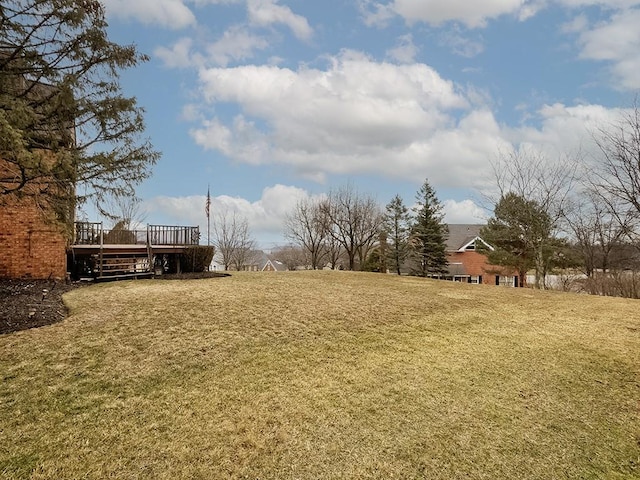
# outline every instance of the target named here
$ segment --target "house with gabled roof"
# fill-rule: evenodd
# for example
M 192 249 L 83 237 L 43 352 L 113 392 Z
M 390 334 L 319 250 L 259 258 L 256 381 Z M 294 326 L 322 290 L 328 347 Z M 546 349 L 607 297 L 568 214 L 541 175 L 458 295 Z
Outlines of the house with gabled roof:
M 243 266 L 242 271 L 273 271 L 275 272 L 288 270 L 287 266 L 282 262 L 277 260 L 277 259 L 261 250 L 256 250 L 251 252 L 250 258 L 250 262 Z
M 286 265 L 282 262 L 274 259 L 272 258 L 268 258 L 262 269 L 262 271 L 287 271 L 288 269 Z
M 520 283 L 517 274 L 507 268 L 490 264 L 485 252 L 495 249 L 479 235 L 484 224 L 448 224 L 449 231 L 446 243 L 446 252 L 448 263 L 448 273 L 445 278 L 451 280 L 468 283 L 516 286 Z

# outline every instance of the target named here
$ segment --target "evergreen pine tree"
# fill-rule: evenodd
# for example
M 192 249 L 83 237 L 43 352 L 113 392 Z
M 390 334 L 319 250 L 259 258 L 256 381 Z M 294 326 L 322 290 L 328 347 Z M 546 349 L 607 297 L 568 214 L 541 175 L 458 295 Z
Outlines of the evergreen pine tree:
M 387 255 L 389 268 L 400 275 L 402 266 L 407 258 L 410 221 L 411 217 L 408 209 L 404 204 L 402 198 L 397 194 L 386 207 L 386 211 L 384 219 L 388 246 Z
M 414 210 L 415 216 L 411 231 L 410 244 L 413 267 L 413 273 L 420 276 L 439 275 L 447 272 L 447 260 L 445 250 L 445 243 L 449 228 L 443 222 L 444 215 L 442 211 L 443 207 L 437 198 L 433 189 L 426 179 L 417 194 Z
M 491 263 L 512 268 L 517 271 L 520 278 L 520 285 L 525 287 L 527 271 L 533 267 L 536 271 L 536 285 L 539 289 L 543 283 L 544 275 L 549 259 L 553 254 L 554 249 L 549 247 L 556 241 L 552 236 L 552 222 L 549 216 L 537 201 L 529 200 L 514 193 L 506 193 L 495 206 L 494 216 L 481 231 L 482 237 L 496 249 L 488 253 L 488 258 Z
M 103 201 L 111 196 L 133 196 L 135 186 L 148 177 L 159 155 L 144 136 L 143 109 L 136 104 L 136 99 L 122 94 L 119 82 L 119 72 L 148 60 L 131 45 L 121 46 L 109 40 L 103 4 L 98 0 L 3 0 L 0 4 L 0 154 L 2 174 L 0 181 L 0 205 L 9 198 L 29 196 L 45 211 L 54 210 L 58 220 L 64 223 L 69 220 L 74 205 L 92 195 L 100 210 Z

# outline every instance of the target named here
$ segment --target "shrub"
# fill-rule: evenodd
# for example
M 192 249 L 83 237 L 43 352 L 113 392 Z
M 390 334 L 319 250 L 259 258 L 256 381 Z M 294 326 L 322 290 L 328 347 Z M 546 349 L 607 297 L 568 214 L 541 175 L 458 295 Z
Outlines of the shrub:
M 583 290 L 594 295 L 610 296 L 636 299 L 640 298 L 640 272 L 628 270 L 626 271 L 613 271 L 605 273 L 597 273 L 583 281 Z
M 182 272 L 203 272 L 207 270 L 213 258 L 215 251 L 214 246 L 204 246 L 196 245 L 187 247 L 184 253 L 180 255 L 180 261 Z

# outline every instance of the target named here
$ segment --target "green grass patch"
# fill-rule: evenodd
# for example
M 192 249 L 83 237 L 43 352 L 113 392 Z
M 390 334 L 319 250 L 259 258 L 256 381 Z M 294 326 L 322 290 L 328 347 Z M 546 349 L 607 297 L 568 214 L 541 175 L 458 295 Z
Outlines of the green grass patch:
M 342 272 L 288 272 L 284 273 L 236 273 L 232 277 L 198 280 L 116 282 L 75 290 L 64 295 L 72 314 L 59 324 L 0 337 L 0 478 L 155 478 L 337 479 L 342 478 L 453 479 L 640 478 L 640 318 L 637 301 L 452 283 L 389 275 Z

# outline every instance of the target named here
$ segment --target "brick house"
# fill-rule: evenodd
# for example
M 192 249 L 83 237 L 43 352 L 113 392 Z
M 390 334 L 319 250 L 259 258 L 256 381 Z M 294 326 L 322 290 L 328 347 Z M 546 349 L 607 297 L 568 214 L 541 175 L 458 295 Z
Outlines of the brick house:
M 11 152 L 0 152 L 0 191 L 10 192 L 0 197 L 0 278 L 25 278 L 42 279 L 51 278 L 62 279 L 66 277 L 66 272 L 68 237 L 65 233 L 65 229 L 71 230 L 70 226 L 55 224 L 53 211 L 46 206 L 46 202 L 37 202 L 38 194 L 51 187 L 45 179 L 35 181 L 24 186 L 19 193 L 10 193 L 20 180 L 21 176 L 16 164 L 8 161 Z M 36 123 L 30 138 L 36 139 L 39 146 L 32 145 L 33 151 L 41 153 L 43 162 L 55 161 L 55 157 L 46 148 L 53 140 L 57 145 L 72 146 L 75 142 L 75 130 L 72 119 L 67 116 L 53 116 L 50 121 Z M 28 98 L 38 100 L 57 95 L 55 88 L 45 84 L 31 82 L 20 74 L 4 78 L 3 88 L 17 96 L 27 91 Z M 7 59 L 7 54 L 0 49 L 0 55 Z M 61 187 L 73 189 L 73 184 Z M 68 221 L 73 222 L 71 214 Z M 74 209 L 69 205 L 70 212 Z
M 493 247 L 483 240 L 480 236 L 480 231 L 483 225 L 477 224 L 448 224 L 449 233 L 446 243 L 446 253 L 449 264 L 446 278 L 451 280 L 469 283 L 476 283 L 492 285 L 498 285 L 519 286 L 519 278 L 514 272 L 504 267 L 492 265 L 488 262 L 487 256 L 482 251 L 488 249 L 493 251 Z
M 47 220 L 47 212 L 43 212 L 41 208 L 33 197 L 27 196 L 7 195 L 0 207 L 0 278 L 23 278 L 44 279 L 49 278 L 62 279 L 66 278 L 66 256 L 68 241 L 63 227 Z M 7 185 L 12 184 L 11 166 L 5 161 L 0 158 L 0 183 Z

